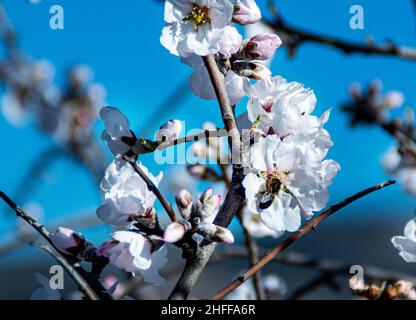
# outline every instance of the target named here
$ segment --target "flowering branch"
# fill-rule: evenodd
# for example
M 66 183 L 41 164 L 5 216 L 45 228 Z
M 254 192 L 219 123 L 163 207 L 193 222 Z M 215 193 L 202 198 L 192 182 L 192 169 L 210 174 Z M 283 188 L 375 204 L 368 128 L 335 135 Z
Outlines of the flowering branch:
M 380 55 L 401 58 L 407 60 L 416 61 L 416 48 L 398 46 L 391 42 L 381 45 L 371 42 L 363 44 L 352 42 L 334 37 L 327 36 L 304 30 L 290 25 L 280 16 L 276 7 L 272 0 L 268 0 L 268 3 L 270 10 L 274 17 L 273 21 L 268 20 L 263 18 L 262 21 L 267 25 L 274 29 L 277 34 L 281 37 L 288 47 L 290 51 L 290 55 L 293 55 L 297 48 L 303 43 L 308 42 L 319 44 L 341 50 L 344 54 L 360 53 L 368 55 Z
M 127 161 L 133 168 L 136 173 L 143 179 L 147 186 L 149 190 L 150 191 L 154 193 L 166 211 L 170 219 L 174 222 L 178 221 L 178 219 L 171 205 L 156 186 L 143 171 L 137 164 L 135 160 L 132 159 L 127 156 L 123 156 L 123 160 Z
M 69 262 L 56 248 L 54 244 L 51 239 L 51 235 L 47 229 L 30 216 L 28 215 L 7 196 L 4 192 L 0 191 L 0 196 L 15 212 L 17 216 L 21 218 L 25 221 L 31 226 L 49 243 L 49 246 L 45 247 L 48 252 L 55 257 L 56 260 L 60 262 L 63 266 L 69 273 L 79 287 L 80 290 L 84 292 L 87 297 L 91 300 L 98 300 L 99 298 L 96 292 L 93 290 L 88 282 L 80 273 L 81 272 L 86 276 L 86 271 L 80 266 L 75 267 L 74 264 Z M 51 247 L 52 247 L 57 250 L 52 250 Z M 102 288 L 101 288 L 104 292 L 106 291 Z
M 328 209 L 309 222 L 276 247 L 263 256 L 258 263 L 224 288 L 215 294 L 209 299 L 213 300 L 217 300 L 221 299 L 238 287 L 260 270 L 280 253 L 296 241 L 312 230 L 314 230 L 319 223 L 346 206 L 359 199 L 373 192 L 381 189 L 395 183 L 395 181 L 390 180 L 385 182 L 375 185 L 357 193 L 332 206 Z

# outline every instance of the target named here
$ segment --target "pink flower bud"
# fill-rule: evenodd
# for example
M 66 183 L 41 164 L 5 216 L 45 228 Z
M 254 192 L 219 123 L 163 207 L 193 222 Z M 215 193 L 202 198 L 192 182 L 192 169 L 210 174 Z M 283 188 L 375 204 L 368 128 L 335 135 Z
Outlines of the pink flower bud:
M 188 220 L 191 214 L 192 207 L 193 203 L 192 195 L 186 190 L 182 189 L 175 198 L 176 203 L 179 210 L 181 214 L 184 219 Z
M 253 37 L 248 40 L 248 41 L 244 46 L 243 52 L 245 57 L 252 59 L 259 60 L 266 60 L 270 59 L 274 55 L 275 51 L 282 43 L 280 37 L 274 34 L 260 34 Z
M 204 191 L 201 195 L 199 200 L 203 203 L 209 200 L 212 196 L 213 192 L 213 188 L 211 187 L 210 187 Z
M 186 223 L 178 222 L 174 222 L 170 224 L 169 224 L 164 233 L 163 240 L 168 243 L 174 243 L 182 239 L 185 233 L 188 229 L 188 225 Z
M 55 232 L 51 234 L 50 238 L 51 238 L 52 242 L 57 249 L 62 252 L 74 256 L 76 256 L 81 253 L 84 248 L 86 243 L 85 238 L 72 230 L 68 228 L 63 227 L 59 227 Z
M 200 200 L 200 205 L 199 214 L 203 219 L 213 215 L 218 209 L 220 205 L 221 197 L 221 195 L 217 194 L 214 195 L 213 192 L 212 188 L 208 188 L 200 197 L 199 202 Z
M 170 120 L 163 124 L 160 128 L 156 133 L 156 140 L 159 141 L 170 141 L 170 142 L 178 138 L 182 130 L 182 124 L 180 120 Z
M 243 40 L 241 35 L 235 27 L 227 26 L 226 26 L 222 37 L 219 43 L 220 47 L 219 51 L 225 58 L 229 58 L 234 54 L 240 50 L 240 48 L 242 41 Z
M 239 24 L 243 25 L 250 24 L 258 22 L 261 18 L 261 12 L 259 8 L 254 0 L 242 0 L 237 3 L 234 8 L 233 19 L 233 21 Z
M 197 232 L 206 239 L 212 241 L 218 242 L 222 242 L 227 244 L 231 244 L 234 243 L 234 238 L 231 232 L 226 228 L 225 228 L 212 224 L 209 223 L 199 224 Z

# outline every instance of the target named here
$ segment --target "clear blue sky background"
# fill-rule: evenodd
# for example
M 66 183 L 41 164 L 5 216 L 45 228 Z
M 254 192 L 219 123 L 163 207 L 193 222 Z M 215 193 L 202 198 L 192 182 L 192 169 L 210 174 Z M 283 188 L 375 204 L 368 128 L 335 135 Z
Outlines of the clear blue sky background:
M 153 113 L 190 75 L 190 69 L 169 53 L 158 42 L 163 23 L 163 6 L 150 0 L 101 1 L 61 0 L 57 1 L 43 0 L 41 4 L 33 5 L 23 0 L 2 0 L 18 32 L 21 46 L 36 59 L 45 58 L 53 62 L 57 70 L 56 80 L 62 82 L 64 71 L 73 63 L 87 63 L 95 70 L 96 80 L 104 84 L 108 91 L 108 103 L 121 109 L 126 113 L 136 129 L 145 126 Z M 302 82 L 314 89 L 318 98 L 317 115 L 329 108 L 334 109 L 327 127 L 335 143 L 330 156 L 342 164 L 342 169 L 331 188 L 331 202 L 335 202 L 360 189 L 388 178 L 380 165 L 380 156 L 390 144 L 390 138 L 376 128 L 363 128 L 352 130 L 348 127 L 346 116 L 339 111 L 339 104 L 347 98 L 347 87 L 352 80 L 365 83 L 374 78 L 383 79 L 386 90 L 397 89 L 406 93 L 406 105 L 414 105 L 416 101 L 415 63 L 384 57 L 346 56 L 335 50 L 315 45 L 308 44 L 301 47 L 294 59 L 288 60 L 285 48 L 281 50 L 272 64 L 272 72 L 291 80 Z M 293 1 L 276 1 L 286 19 L 295 25 L 351 40 L 362 41 L 370 34 L 379 42 L 389 38 L 400 44 L 416 46 L 416 19 L 411 1 L 363 0 L 357 1 L 297 0 Z M 85 172 L 72 162 L 59 161 L 51 169 L 30 199 L 41 203 L 47 214 L 47 219 L 65 216 L 77 210 L 96 207 L 99 202 L 94 184 Z M 50 142 L 48 138 L 38 133 L 34 126 L 17 129 L 11 126 L 0 116 L 0 133 L 2 156 L 0 160 L 0 189 L 12 192 L 24 174 L 25 168 Z M 412 216 L 415 201 L 402 192 L 399 185 L 370 196 L 353 205 L 331 223 L 354 223 L 361 224 L 369 219 L 388 220 L 395 217 L 402 224 Z M 190 95 L 189 99 L 160 119 L 160 124 L 171 118 L 184 119 L 188 129 L 197 128 L 207 119 L 220 124 L 219 112 L 216 103 L 204 101 Z M 49 28 L 49 6 L 60 3 L 65 9 L 65 30 L 54 31 Z M 365 29 L 356 31 L 349 28 L 349 6 L 359 3 L 365 9 Z M 151 155 L 143 160 L 155 174 L 161 169 L 153 165 Z M 4 220 L 0 225 L 0 231 L 9 228 L 13 224 Z M 147 135 L 151 137 L 158 126 L 154 123 Z M 258 0 L 267 16 L 265 0 Z M 97 123 L 97 134 L 102 130 L 102 125 Z

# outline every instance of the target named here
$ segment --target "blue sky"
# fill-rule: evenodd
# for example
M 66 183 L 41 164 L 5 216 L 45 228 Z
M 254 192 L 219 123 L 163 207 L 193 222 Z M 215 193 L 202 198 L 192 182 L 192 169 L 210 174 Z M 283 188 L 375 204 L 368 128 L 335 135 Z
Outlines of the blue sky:
M 135 128 L 150 127 L 146 135 L 151 138 L 158 125 L 169 119 L 174 118 L 185 120 L 187 129 L 200 127 L 207 119 L 220 125 L 219 111 L 215 101 L 203 101 L 189 93 L 186 99 L 167 114 L 161 116 L 160 123 L 149 123 L 152 113 L 187 80 L 191 70 L 160 45 L 159 38 L 163 23 L 163 6 L 151 0 L 100 1 L 63 0 L 57 1 L 43 0 L 41 4 L 33 5 L 23 0 L 1 0 L 17 30 L 22 48 L 36 59 L 46 58 L 55 64 L 57 72 L 56 80 L 62 82 L 64 72 L 72 63 L 87 63 L 94 69 L 96 80 L 108 87 L 108 104 L 119 107 L 128 116 Z M 318 98 L 317 115 L 332 107 L 331 119 L 327 125 L 335 144 L 329 155 L 343 166 L 331 189 L 331 202 L 335 202 L 363 188 L 388 178 L 379 164 L 380 156 L 390 144 L 390 138 L 376 128 L 349 129 L 346 116 L 339 111 L 339 104 L 347 98 L 347 87 L 351 81 L 366 83 L 374 78 L 382 79 L 386 90 L 398 89 L 406 94 L 406 105 L 412 106 L 416 101 L 415 63 L 386 57 L 354 55 L 346 56 L 335 50 L 311 44 L 307 44 L 301 47 L 293 59 L 288 60 L 285 48 L 280 50 L 271 68 L 275 75 L 281 75 L 289 80 L 302 82 L 315 91 Z M 351 40 L 362 41 L 371 33 L 378 42 L 393 38 L 398 44 L 416 46 L 416 17 L 410 0 L 397 2 L 383 0 L 377 1 L 363 0 L 357 1 L 297 0 L 293 1 L 276 1 L 286 20 L 297 26 Z M 94 184 L 82 168 L 68 161 L 57 161 L 29 199 L 40 202 L 47 213 L 47 218 L 62 217 L 80 209 L 96 207 L 99 203 Z M 41 150 L 50 144 L 49 138 L 38 133 L 35 127 L 29 125 L 22 129 L 13 128 L 0 116 L 0 132 L 2 151 L 0 162 L 0 188 L 11 193 L 24 174 L 25 169 Z M 414 200 L 403 193 L 397 184 L 389 189 L 370 196 L 347 209 L 334 223 L 362 223 L 367 218 L 385 219 L 396 218 L 403 223 L 413 215 Z M 52 31 L 49 27 L 49 7 L 55 4 L 61 4 L 65 11 L 65 30 Z M 349 7 L 354 4 L 361 4 L 365 11 L 365 30 L 351 30 L 349 26 Z M 142 160 L 156 174 L 160 169 L 152 163 L 151 155 Z M 266 0 L 257 0 L 267 17 Z M 0 231 L 10 227 L 12 223 L 6 222 L 0 223 Z M 103 128 L 97 123 L 97 134 Z M 244 110 L 244 104 L 237 109 Z M 173 94 L 175 100 L 180 98 Z

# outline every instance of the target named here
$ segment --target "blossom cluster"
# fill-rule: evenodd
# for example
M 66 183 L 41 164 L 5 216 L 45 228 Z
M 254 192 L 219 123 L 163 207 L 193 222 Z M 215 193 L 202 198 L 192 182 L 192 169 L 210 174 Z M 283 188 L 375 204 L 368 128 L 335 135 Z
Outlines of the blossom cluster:
M 329 110 L 319 117 L 312 114 L 317 102 L 314 92 L 298 82 L 290 82 L 279 76 L 272 76 L 270 70 L 260 62 L 270 60 L 282 42 L 276 34 L 258 34 L 244 41 L 236 26 L 257 23 L 261 18 L 261 13 L 254 0 L 166 0 L 164 17 L 167 24 L 162 32 L 161 43 L 173 54 L 181 57 L 182 61 L 195 69 L 190 81 L 192 90 L 201 98 L 212 99 L 216 97 L 203 57 L 213 55 L 221 73 L 232 104 L 238 104 L 244 95 L 248 97 L 247 110 L 236 119 L 240 130 L 248 132 L 254 142 L 249 148 L 250 164 L 242 184 L 245 189 L 247 207 L 243 213 L 243 224 L 254 236 L 261 237 L 268 236 L 277 237 L 286 231 L 294 232 L 300 227 L 302 217 L 308 219 L 316 212 L 324 208 L 329 200 L 328 188 L 340 167 L 337 162 L 325 159 L 332 144 L 329 133 L 323 128 L 329 117 Z M 96 209 L 97 216 L 106 223 L 120 229 L 112 234 L 112 238 L 94 249 L 94 254 L 107 259 L 113 265 L 135 275 L 139 275 L 147 282 L 158 285 L 164 282 L 158 271 L 167 263 L 167 244 L 171 244 L 182 248 L 185 256 L 185 251 L 196 247 L 204 240 L 232 244 L 235 238 L 229 229 L 216 225 L 214 219 L 221 206 L 221 196 L 210 187 L 197 198 L 184 188 L 177 193 L 175 199 L 180 218 L 161 201 L 173 222 L 166 225 L 161 223 L 155 203 L 160 196 L 156 190 L 162 182 L 163 174 L 153 175 L 139 159 L 143 151 L 154 151 L 156 147 L 174 145 L 182 132 L 182 122 L 178 120 L 169 120 L 156 132 L 154 141 L 138 138 L 131 129 L 129 119 L 115 107 L 104 107 L 98 113 L 105 127 L 101 135 L 114 157 L 105 172 L 101 185 L 104 196 L 103 204 Z M 57 249 L 78 259 L 86 257 L 91 246 L 81 235 L 66 229 L 58 229 L 52 239 Z M 193 143 L 192 150 L 197 157 L 209 157 L 222 164 L 230 155 L 224 152 L 223 141 L 216 137 Z M 200 165 L 192 166 L 193 176 L 204 176 Z M 278 292 L 283 285 L 278 281 L 270 281 Z M 206 123 L 203 130 L 213 129 L 214 125 Z M 224 179 L 228 169 L 226 165 L 222 167 Z

